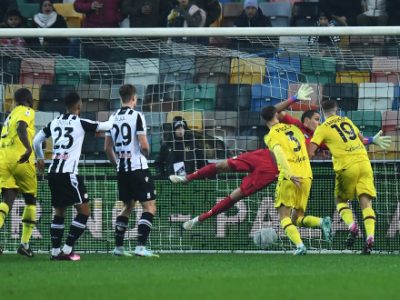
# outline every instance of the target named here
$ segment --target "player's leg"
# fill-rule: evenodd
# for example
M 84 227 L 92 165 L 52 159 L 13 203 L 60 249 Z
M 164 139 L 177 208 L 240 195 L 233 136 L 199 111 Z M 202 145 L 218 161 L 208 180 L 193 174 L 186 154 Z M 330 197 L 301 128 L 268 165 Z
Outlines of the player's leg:
M 3 202 L 0 203 L 0 228 L 2 228 L 4 224 L 5 220 L 11 209 L 17 195 L 18 191 L 17 189 L 2 188 L 2 194 Z
M 228 160 L 224 160 L 224 161 L 216 163 L 212 163 L 205 166 L 194 172 L 185 176 L 174 175 L 170 175 L 169 178 L 172 183 L 186 183 L 195 180 L 207 178 L 211 178 L 218 174 L 232 171 L 228 163 Z
M 282 205 L 278 208 L 278 212 L 281 226 L 288 237 L 296 246 L 296 251 L 293 253 L 296 255 L 302 255 L 306 254 L 306 249 L 302 240 L 299 232 L 297 228 L 292 222 L 291 218 L 290 217 L 291 212 L 291 208 Z
M 129 219 L 130 216 L 134 206 L 135 202 L 131 200 L 124 202 L 124 206 L 120 214 L 117 216 L 115 224 L 115 248 L 113 251 L 113 255 L 120 256 L 132 256 L 131 252 L 126 251 L 124 247 L 124 241 L 125 233 L 128 227 Z
M 64 207 L 55 207 L 54 210 L 55 211 L 53 219 L 50 228 L 51 243 L 52 247 L 51 252 L 51 258 L 55 258 L 61 253 L 61 249 L 62 237 L 63 239 L 65 225 L 64 224 L 66 208 Z

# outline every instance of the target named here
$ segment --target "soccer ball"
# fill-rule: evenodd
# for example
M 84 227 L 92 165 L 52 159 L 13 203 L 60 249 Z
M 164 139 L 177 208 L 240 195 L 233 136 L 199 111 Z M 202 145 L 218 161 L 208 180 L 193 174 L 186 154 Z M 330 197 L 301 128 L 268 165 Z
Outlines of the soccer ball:
M 254 236 L 253 239 L 254 243 L 257 247 L 262 249 L 266 249 L 270 248 L 273 244 L 277 242 L 278 238 L 276 231 L 272 228 L 268 227 L 270 228 L 263 228 L 257 231 Z

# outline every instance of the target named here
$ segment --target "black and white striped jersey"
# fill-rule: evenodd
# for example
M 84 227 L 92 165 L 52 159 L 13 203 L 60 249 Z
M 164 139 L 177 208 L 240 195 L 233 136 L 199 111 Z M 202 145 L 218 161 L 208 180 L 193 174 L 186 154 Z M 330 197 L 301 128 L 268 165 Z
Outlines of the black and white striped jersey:
M 79 116 L 71 114 L 62 114 L 52 121 L 44 128 L 42 130 L 46 139 L 47 138 L 51 137 L 53 142 L 52 158 L 52 162 L 49 167 L 48 173 L 78 173 L 78 165 L 84 139 L 85 132 L 96 132 L 99 126 L 100 122 L 93 121 L 86 119 L 81 119 Z
M 113 128 L 106 134 L 112 138 L 114 148 L 117 158 L 117 172 L 127 172 L 142 169 L 148 169 L 147 158 L 142 154 L 138 138 L 138 135 L 146 135 L 146 124 L 144 116 L 140 113 L 128 107 L 121 107 L 114 115 Z

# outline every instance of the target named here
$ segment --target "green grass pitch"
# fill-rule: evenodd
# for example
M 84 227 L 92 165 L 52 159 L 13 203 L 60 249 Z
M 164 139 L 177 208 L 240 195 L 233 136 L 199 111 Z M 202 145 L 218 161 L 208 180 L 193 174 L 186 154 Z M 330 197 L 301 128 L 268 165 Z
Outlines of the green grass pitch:
M 50 261 L 47 255 L 37 255 L 34 259 L 13 255 L 5 254 L 0 256 L 0 299 L 80 299 L 158 299 L 274 299 L 400 299 L 400 260 L 398 255 L 372 255 L 367 257 L 358 255 L 309 255 L 302 257 L 278 254 L 162 254 L 160 258 L 120 258 L 104 254 L 83 254 L 80 262 Z

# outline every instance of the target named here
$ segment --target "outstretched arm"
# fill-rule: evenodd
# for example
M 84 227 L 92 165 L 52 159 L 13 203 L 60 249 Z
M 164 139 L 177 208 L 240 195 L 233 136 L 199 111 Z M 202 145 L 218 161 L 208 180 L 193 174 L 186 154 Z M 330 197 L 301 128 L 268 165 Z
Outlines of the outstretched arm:
M 302 84 L 299 89 L 296 95 L 292 96 L 287 100 L 279 103 L 275 105 L 275 109 L 276 108 L 278 112 L 282 112 L 286 109 L 293 103 L 300 101 L 310 101 L 312 97 L 310 97 L 313 92 L 313 88 L 307 84 Z
M 361 140 L 362 140 L 364 145 L 375 144 L 381 148 L 385 150 L 390 147 L 392 141 L 392 137 L 390 136 L 382 136 L 383 132 L 381 129 L 374 137 L 362 137 L 362 135 L 360 135 Z

